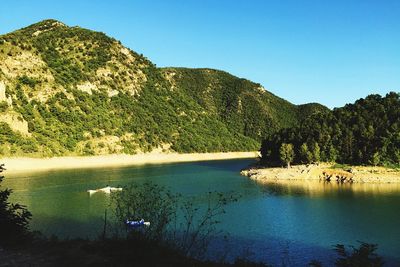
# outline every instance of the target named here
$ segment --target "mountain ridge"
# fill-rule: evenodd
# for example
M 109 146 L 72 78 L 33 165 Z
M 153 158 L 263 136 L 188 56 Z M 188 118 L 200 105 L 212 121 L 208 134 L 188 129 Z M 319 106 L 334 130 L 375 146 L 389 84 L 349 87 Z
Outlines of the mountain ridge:
M 223 71 L 206 68 L 196 69 L 171 67 L 159 68 L 145 57 L 123 46 L 121 42 L 102 33 L 81 28 L 77 26 L 71 27 L 59 21 L 50 19 L 39 22 L 13 32 L 0 36 L 0 107 L 1 155 L 31 155 L 35 156 L 86 155 L 124 153 L 131 154 L 159 149 L 165 151 L 188 152 L 213 152 L 257 150 L 263 137 L 279 129 L 296 125 L 305 115 L 330 110 L 322 106 L 317 108 L 312 105 L 296 106 L 264 89 L 261 85 Z

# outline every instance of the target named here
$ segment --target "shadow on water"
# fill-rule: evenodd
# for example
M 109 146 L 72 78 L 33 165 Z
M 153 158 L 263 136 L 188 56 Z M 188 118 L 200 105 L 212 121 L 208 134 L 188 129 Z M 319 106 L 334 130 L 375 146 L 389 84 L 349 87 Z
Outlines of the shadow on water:
M 237 258 L 241 258 L 248 259 L 255 262 L 262 262 L 276 266 L 307 266 L 313 260 L 319 261 L 325 266 L 333 266 L 334 262 L 337 257 L 334 247 L 337 244 L 332 244 L 328 247 L 324 247 L 312 245 L 302 242 L 278 238 L 272 236 L 256 239 L 239 238 L 230 236 L 227 239 L 221 236 L 214 239 L 211 243 L 209 249 L 211 252 L 208 254 L 210 259 L 217 260 L 223 258 L 231 263 Z M 385 266 L 400 266 L 400 259 L 382 254 L 378 246 L 377 254 L 384 256 Z M 350 244 L 344 244 L 345 246 L 352 245 L 357 248 L 361 243 L 355 241 Z
M 229 171 L 238 172 L 242 169 L 256 162 L 256 160 L 254 159 L 234 159 L 232 160 L 223 160 L 205 161 L 193 162 L 192 164 L 196 166 L 209 168 L 222 170 L 225 171 Z
M 61 239 L 73 239 L 77 238 L 90 239 L 95 239 L 99 237 L 102 232 L 104 218 L 98 216 L 94 216 L 90 217 L 91 224 L 84 223 L 80 221 L 63 216 L 50 216 L 47 214 L 37 214 L 35 215 L 40 218 L 32 221 L 31 228 L 35 230 L 39 230 L 44 236 L 48 237 L 55 236 Z M 41 227 L 46 224 L 45 228 Z
M 302 266 L 313 259 L 317 259 L 326 264 L 332 263 L 334 256 L 333 250 L 291 241 L 287 240 L 270 237 L 263 239 L 248 239 L 231 236 L 215 236 L 212 240 L 209 246 L 205 259 L 217 260 L 218 261 L 223 260 L 229 262 L 233 262 L 236 258 L 246 259 L 258 262 L 263 262 L 277 266 Z M 38 214 L 40 217 L 40 222 L 35 223 L 46 225 L 46 229 L 42 229 L 42 233 L 46 236 L 50 237 L 53 235 L 63 239 L 72 239 L 76 238 L 91 239 L 96 239 L 102 234 L 103 220 L 99 217 L 93 217 L 91 225 L 84 224 L 80 221 L 63 217 L 56 217 Z
M 306 266 L 311 260 L 318 260 L 325 266 L 333 266 L 334 261 L 337 256 L 333 249 L 335 244 L 331 244 L 328 248 L 319 246 L 312 245 L 302 242 L 279 238 L 271 236 L 267 236 L 260 238 L 244 238 L 228 235 L 228 237 L 224 236 L 219 236 L 213 237 L 208 249 L 205 259 L 212 259 L 210 260 L 233 262 L 236 258 L 245 259 L 257 262 L 262 262 L 270 264 L 273 266 Z M 53 234 L 62 238 L 72 239 L 77 237 L 93 239 L 101 236 L 103 223 L 102 218 L 98 217 L 93 217 L 91 226 L 84 224 L 80 221 L 69 219 L 62 217 L 55 217 L 41 216 L 41 223 L 48 226 L 44 233 L 49 237 Z M 385 266 L 400 266 L 400 259 L 385 255 L 378 249 L 377 253 L 383 256 L 385 261 Z M 358 243 L 354 242 L 353 245 L 358 247 Z M 87 235 L 82 235 L 83 231 Z

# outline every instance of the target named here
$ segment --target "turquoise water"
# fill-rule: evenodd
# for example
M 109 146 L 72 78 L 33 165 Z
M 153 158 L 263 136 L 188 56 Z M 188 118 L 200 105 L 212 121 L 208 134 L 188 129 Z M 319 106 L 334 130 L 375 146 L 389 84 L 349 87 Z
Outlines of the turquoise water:
M 61 237 L 96 237 L 101 233 L 105 208 L 109 199 L 106 195 L 97 193 L 91 196 L 85 191 L 107 186 L 123 186 L 133 182 L 141 182 L 149 180 L 167 187 L 186 196 L 197 196 L 210 191 L 234 191 L 241 194 L 240 200 L 229 205 L 219 227 L 229 234 L 229 243 L 222 245 L 229 250 L 229 257 L 243 256 L 277 265 L 294 266 L 304 265 L 314 258 L 324 258 L 327 263 L 332 257 L 332 246 L 338 243 L 358 245 L 356 240 L 379 244 L 379 253 L 384 256 L 389 266 L 400 265 L 400 185 L 364 185 L 338 186 L 334 184 L 307 183 L 293 183 L 260 185 L 239 174 L 240 169 L 250 164 L 253 160 L 228 160 L 190 163 L 139 166 L 116 168 L 67 170 L 25 174 L 6 175 L 4 185 L 14 189 L 12 200 L 25 204 L 33 214 L 32 228 L 40 231 L 47 235 L 54 234 Z M 211 257 L 220 257 L 218 250 L 223 246 L 216 240 Z

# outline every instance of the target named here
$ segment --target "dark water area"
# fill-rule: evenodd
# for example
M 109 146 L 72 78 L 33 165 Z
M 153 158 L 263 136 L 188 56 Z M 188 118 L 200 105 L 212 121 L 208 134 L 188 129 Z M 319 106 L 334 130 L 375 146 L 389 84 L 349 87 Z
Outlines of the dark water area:
M 223 242 L 219 238 L 212 244 L 209 256 L 216 259 L 223 258 L 247 257 L 253 260 L 267 262 L 279 266 L 306 266 L 311 259 L 323 259 L 326 264 L 333 262 L 333 244 L 358 245 L 357 241 L 379 244 L 378 253 L 384 257 L 388 266 L 400 266 L 400 185 L 387 184 L 377 185 L 351 185 L 339 186 L 335 184 L 289 182 L 260 185 L 239 174 L 240 169 L 246 167 L 252 160 L 235 160 L 213 161 L 203 162 L 138 166 L 102 169 L 82 169 L 6 175 L 4 186 L 14 189 L 12 200 L 27 205 L 34 217 L 30 227 L 47 235 L 55 235 L 65 238 L 83 237 L 94 238 L 102 232 L 104 213 L 110 196 L 100 193 L 89 195 L 86 190 L 101 188 L 108 185 L 116 187 L 127 185 L 133 182 L 151 181 L 166 186 L 172 191 L 187 196 L 199 196 L 210 191 L 236 192 L 241 195 L 239 201 L 228 205 L 219 228 L 228 234 L 228 242 Z M 220 250 L 229 251 L 227 256 Z

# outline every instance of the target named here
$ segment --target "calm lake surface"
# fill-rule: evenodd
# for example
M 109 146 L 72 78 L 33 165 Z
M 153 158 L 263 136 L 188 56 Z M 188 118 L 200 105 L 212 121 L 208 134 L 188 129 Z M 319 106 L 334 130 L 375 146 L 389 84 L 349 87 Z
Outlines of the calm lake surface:
M 386 258 L 387 266 L 400 266 L 400 185 L 356 185 L 338 186 L 334 184 L 310 183 L 292 183 L 260 185 L 239 174 L 240 169 L 253 162 L 253 160 L 233 160 L 125 167 L 117 168 L 67 170 L 25 174 L 5 174 L 4 186 L 14 189 L 12 200 L 27 205 L 33 216 L 31 227 L 48 235 L 54 234 L 60 237 L 97 237 L 102 231 L 104 213 L 109 197 L 100 193 L 89 196 L 86 190 L 101 188 L 107 185 L 116 187 L 149 180 L 167 187 L 186 196 L 198 196 L 211 191 L 234 191 L 241 194 L 240 200 L 229 205 L 219 227 L 229 234 L 229 242 L 224 245 L 231 252 L 229 257 L 244 256 L 276 265 L 295 266 L 304 266 L 313 258 L 322 259 L 328 263 L 333 257 L 332 246 L 338 243 L 357 245 L 357 240 L 380 245 L 378 253 Z M 216 241 L 214 254 L 209 257 L 221 257 L 218 253 L 219 242 Z

